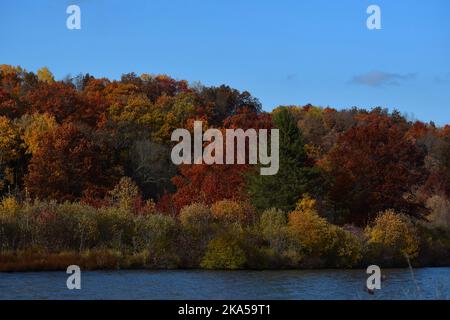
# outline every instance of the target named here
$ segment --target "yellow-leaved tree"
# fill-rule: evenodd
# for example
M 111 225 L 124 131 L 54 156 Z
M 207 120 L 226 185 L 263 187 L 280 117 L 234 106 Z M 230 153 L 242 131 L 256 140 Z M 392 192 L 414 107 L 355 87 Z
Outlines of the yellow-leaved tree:
M 406 259 L 412 259 L 418 256 L 419 248 L 419 240 L 416 228 L 409 218 L 392 210 L 387 210 L 380 213 L 372 224 L 366 228 L 365 233 L 369 247 L 369 252 L 373 259 L 381 259 L 384 261 L 401 261 L 406 262 Z

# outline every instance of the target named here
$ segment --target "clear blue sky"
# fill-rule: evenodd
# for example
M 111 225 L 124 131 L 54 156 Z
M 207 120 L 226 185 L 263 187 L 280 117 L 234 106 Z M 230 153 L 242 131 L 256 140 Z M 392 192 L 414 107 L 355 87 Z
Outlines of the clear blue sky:
M 323 0 L 293 1 L 233 0 L 152 0 L 144 1 L 86 0 L 82 1 L 18 0 L 0 2 L 0 63 L 19 65 L 32 71 L 47 65 L 57 78 L 88 72 L 98 77 L 118 78 L 125 72 L 167 74 L 176 78 L 202 82 L 207 85 L 227 84 L 241 90 L 247 90 L 260 99 L 265 110 L 271 110 L 279 104 L 313 104 L 338 108 L 354 106 L 371 107 L 379 105 L 397 109 L 421 120 L 433 120 L 439 124 L 450 123 L 450 0 L 416 0 L 347 0 L 335 1 Z M 366 27 L 366 9 L 371 3 L 381 6 L 382 30 L 369 31 Z M 79 5 L 82 13 L 81 30 L 67 30 L 66 25 L 66 7 L 71 4 Z

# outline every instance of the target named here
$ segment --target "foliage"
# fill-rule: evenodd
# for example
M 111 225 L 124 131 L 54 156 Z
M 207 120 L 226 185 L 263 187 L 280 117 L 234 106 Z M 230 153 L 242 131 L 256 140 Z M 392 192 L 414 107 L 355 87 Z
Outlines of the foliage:
M 113 162 L 106 144 L 96 140 L 86 132 L 71 124 L 65 124 L 48 133 L 48 139 L 43 142 L 42 147 L 33 156 L 30 162 L 27 175 L 25 179 L 25 184 L 31 194 L 35 197 L 56 199 L 60 201 L 78 199 L 85 195 L 93 195 L 100 196 L 105 195 L 106 192 L 116 180 L 117 169 Z
M 287 218 L 286 214 L 282 211 L 276 208 L 272 208 L 266 210 L 261 214 L 259 222 L 258 231 L 261 235 L 264 240 L 268 242 L 270 248 L 272 248 L 278 254 L 282 254 L 282 251 L 286 249 L 288 240 L 287 237 Z
M 418 255 L 419 249 L 419 240 L 417 235 L 417 231 L 415 227 L 406 216 L 399 214 L 392 210 L 388 210 L 379 214 L 374 221 L 372 225 L 367 227 L 365 231 L 368 241 L 369 249 L 374 256 L 386 260 L 397 260 L 406 262 L 405 258 L 412 259 Z
M 131 211 L 133 208 L 135 202 L 139 195 L 139 190 L 136 184 L 132 180 L 131 178 L 127 177 L 122 177 L 114 188 L 113 190 L 109 191 L 109 194 L 112 199 L 113 203 L 115 203 L 121 208 L 127 211 Z
M 263 111 L 260 102 L 247 91 L 240 91 L 224 85 L 218 87 L 193 84 L 164 75 L 128 73 L 116 81 L 84 74 L 58 81 L 46 67 L 30 73 L 19 66 L 0 65 L 0 196 L 4 199 L 0 206 L 0 252 L 18 268 L 28 269 L 16 259 L 23 259 L 33 266 L 42 266 L 47 255 L 50 269 L 79 257 L 87 267 L 199 267 L 203 263 L 210 268 L 356 267 L 377 259 L 391 265 L 402 265 L 406 252 L 415 264 L 442 265 L 449 261 L 450 125 L 438 127 L 432 122 L 410 121 L 395 110 L 350 108 L 339 110 L 310 105 L 300 106 L 281 106 L 270 112 Z M 192 132 L 194 120 L 202 120 L 206 129 L 280 129 L 280 164 L 278 174 L 261 177 L 259 165 L 174 165 L 170 157 L 173 144 L 171 134 L 174 129 L 185 128 Z M 397 214 L 385 214 L 375 220 L 376 214 L 392 208 Z
M 427 207 L 431 210 L 430 214 L 427 218 L 430 224 L 434 227 L 442 228 L 442 229 L 450 231 L 450 201 L 443 196 L 435 195 L 428 199 L 426 203 Z
M 321 170 L 311 165 L 304 148 L 304 143 L 302 135 L 296 124 L 293 116 L 287 108 L 282 108 L 274 111 L 273 120 L 275 125 L 280 131 L 279 170 L 276 175 L 262 176 L 256 170 L 254 174 L 249 175 L 249 183 L 248 190 L 252 203 L 260 210 L 276 207 L 287 212 L 293 209 L 298 199 L 304 194 L 309 192 L 316 196 L 322 192 L 321 188 L 325 181 L 322 176 Z
M 49 133 L 53 130 L 58 126 L 54 117 L 48 114 L 34 114 L 30 115 L 26 114 L 20 118 L 19 122 L 19 126 L 21 130 L 21 137 L 27 149 L 27 153 L 31 154 L 35 154 L 42 146 Z
M 239 241 L 233 238 L 230 239 L 230 236 L 219 236 L 212 240 L 208 245 L 206 253 L 201 262 L 200 267 L 208 269 L 239 269 L 245 266 L 246 259 L 245 254 L 239 245 Z
M 355 265 L 360 261 L 362 248 L 361 244 L 355 236 L 339 227 L 329 223 L 323 218 L 319 216 L 316 210 L 316 201 L 308 196 L 306 196 L 298 202 L 296 210 L 290 213 L 288 225 L 291 236 L 294 242 L 294 250 L 298 250 L 302 253 L 299 255 L 311 259 L 319 259 L 317 260 L 312 260 L 316 263 L 330 264 L 334 266 L 343 266 L 350 267 Z
M 340 217 L 342 222 L 354 222 L 361 225 L 365 224 L 378 212 L 391 208 L 402 211 L 414 216 L 421 216 L 423 206 L 416 202 L 412 189 L 423 183 L 424 175 L 423 165 L 424 155 L 422 151 L 407 139 L 401 125 L 396 123 L 394 119 L 374 112 L 366 116 L 361 116 L 359 125 L 352 127 L 339 137 L 337 143 L 327 156 L 324 165 L 329 171 L 334 180 L 329 196 L 335 207 L 348 210 L 349 215 Z
M 47 67 L 43 67 L 37 71 L 37 76 L 38 80 L 44 82 L 48 83 L 52 83 L 55 81 L 53 75 Z
M 316 201 L 308 196 L 307 196 L 300 200 L 295 210 L 289 213 L 289 220 L 288 222 L 289 230 L 294 240 L 297 241 L 300 248 L 305 253 L 320 257 L 328 253 L 334 245 L 333 230 L 330 224 L 323 218 L 319 216 L 315 208 Z
M 173 218 L 159 214 L 153 214 L 155 215 L 141 216 L 134 220 L 133 245 L 135 252 L 139 252 L 148 251 L 152 258 L 151 262 L 155 265 L 160 266 L 168 266 L 176 264 L 177 259 L 175 253 L 174 239 L 176 239 L 177 227 L 175 220 Z
M 230 200 L 222 200 L 215 203 L 211 206 L 211 212 L 213 217 L 217 220 L 224 224 L 238 224 L 242 223 L 246 220 L 247 216 L 244 206 L 240 203 Z
M 179 217 L 182 226 L 186 228 L 191 228 L 195 229 L 199 228 L 201 229 L 211 223 L 212 223 L 213 217 L 211 211 L 209 207 L 203 204 L 199 203 L 194 203 L 181 209 Z

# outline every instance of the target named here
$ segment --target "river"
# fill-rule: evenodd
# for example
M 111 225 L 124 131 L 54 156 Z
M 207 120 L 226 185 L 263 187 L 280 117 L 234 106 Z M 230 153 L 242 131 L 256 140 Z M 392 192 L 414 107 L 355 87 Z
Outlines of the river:
M 207 271 L 197 270 L 149 271 L 145 270 L 103 271 L 86 271 L 81 273 L 81 290 L 68 290 L 66 284 L 68 275 L 64 272 L 0 273 L 0 299 L 160 299 L 311 299 L 450 299 L 450 268 L 425 268 L 414 269 L 413 273 L 407 269 L 390 269 L 382 270 L 384 280 L 381 285 L 381 289 L 370 295 L 364 290 L 367 277 L 365 270 L 301 270 L 279 271 Z

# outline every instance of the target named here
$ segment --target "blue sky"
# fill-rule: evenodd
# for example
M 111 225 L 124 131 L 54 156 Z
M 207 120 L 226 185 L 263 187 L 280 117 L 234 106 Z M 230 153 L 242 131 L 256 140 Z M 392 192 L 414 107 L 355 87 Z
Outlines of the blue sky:
M 81 1 L 19 0 L 0 3 L 0 63 L 19 65 L 32 72 L 45 65 L 60 79 L 69 74 L 73 75 L 88 72 L 98 77 L 118 78 L 125 72 L 167 74 L 175 78 L 201 82 L 207 85 L 227 84 L 241 90 L 247 90 L 260 99 L 266 111 L 282 104 L 312 104 L 339 108 L 357 106 L 370 108 L 378 105 L 398 109 L 413 118 L 427 121 L 432 120 L 439 124 L 450 123 L 450 0 L 416 0 L 343 0 L 339 1 L 319 0 L 266 1 L 262 0 L 153 0 L 143 1 L 87 0 Z M 368 30 L 366 26 L 366 9 L 372 3 L 381 7 L 382 30 Z M 81 30 L 67 30 L 66 25 L 66 7 L 72 3 L 81 7 Z

